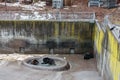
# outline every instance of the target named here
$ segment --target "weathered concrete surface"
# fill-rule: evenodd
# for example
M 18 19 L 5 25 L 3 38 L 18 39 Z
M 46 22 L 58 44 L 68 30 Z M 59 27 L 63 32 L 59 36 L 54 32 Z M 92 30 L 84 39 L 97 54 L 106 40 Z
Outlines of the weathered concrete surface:
M 4 62 L 3 60 L 1 60 L 2 64 L 0 66 L 0 80 L 102 80 L 100 76 L 98 74 L 96 67 L 96 63 L 95 59 L 91 59 L 86 61 L 84 60 L 83 59 L 83 55 L 77 55 L 79 54 L 73 55 L 75 54 L 69 55 L 55 55 L 53 56 L 58 56 L 63 58 L 67 60 L 69 60 L 69 62 L 71 65 L 71 66 L 70 70 L 66 71 L 61 71 L 57 72 L 53 71 L 37 70 L 30 68 L 27 67 L 21 64 L 21 60 L 25 58 L 32 56 L 30 55 L 23 55 L 13 54 L 11 55 L 7 55 L 7 59 L 5 56 L 6 55 L 0 55 L 0 58 L 4 58 Z M 42 54 L 41 56 L 43 56 Z M 17 62 L 16 60 L 17 58 Z M 12 57 L 13 56 L 15 57 Z M 9 58 L 10 57 L 12 58 Z

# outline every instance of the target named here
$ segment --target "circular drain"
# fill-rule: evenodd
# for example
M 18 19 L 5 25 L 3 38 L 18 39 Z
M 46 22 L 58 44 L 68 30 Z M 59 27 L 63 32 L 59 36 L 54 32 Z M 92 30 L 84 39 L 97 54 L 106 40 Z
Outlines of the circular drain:
M 24 60 L 23 63 L 25 66 L 35 69 L 46 70 L 50 70 L 59 71 L 68 70 L 70 67 L 69 63 L 64 59 L 58 57 L 44 56 L 42 57 L 31 57 Z

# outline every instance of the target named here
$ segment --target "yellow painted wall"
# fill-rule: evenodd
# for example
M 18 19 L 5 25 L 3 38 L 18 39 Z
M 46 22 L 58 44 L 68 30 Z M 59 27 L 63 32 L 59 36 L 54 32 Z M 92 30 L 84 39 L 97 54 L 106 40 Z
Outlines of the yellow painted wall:
M 117 59 L 118 57 L 117 52 L 118 54 L 118 42 L 114 36 L 111 31 L 108 31 L 109 44 L 109 47 L 108 45 L 111 55 Z
M 95 39 L 96 47 L 99 55 L 100 54 L 102 53 L 102 44 L 104 36 L 104 34 L 103 30 L 98 28 L 96 24 L 95 31 Z
M 116 68 L 115 73 L 116 71 L 115 75 L 115 79 L 113 80 L 120 80 L 120 61 L 117 61 L 116 66 Z
M 109 61 L 108 61 L 110 69 L 111 75 L 112 73 L 113 80 L 120 80 L 119 78 L 120 76 L 120 50 L 119 46 L 120 48 L 119 44 L 118 40 L 117 40 L 112 32 L 112 31 L 109 30 L 109 28 L 107 29 L 108 39 L 108 47 L 107 45 L 108 49 L 108 52 L 110 56 L 107 57 L 109 57 Z M 102 44 L 104 36 L 104 33 L 102 29 L 100 29 L 96 24 L 95 28 L 94 39 L 96 46 L 96 48 L 99 56 L 102 52 L 103 46 Z M 100 63 L 99 63 L 100 65 L 102 64 Z M 103 59 L 102 57 L 101 59 Z

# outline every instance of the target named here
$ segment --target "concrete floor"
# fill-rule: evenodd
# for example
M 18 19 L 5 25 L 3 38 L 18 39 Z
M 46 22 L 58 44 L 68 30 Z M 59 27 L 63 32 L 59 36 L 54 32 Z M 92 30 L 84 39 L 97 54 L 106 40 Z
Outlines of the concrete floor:
M 0 80 L 102 80 L 102 79 L 99 75 L 97 71 L 96 65 L 96 61 L 95 59 L 85 60 L 83 59 L 83 55 L 75 54 L 67 55 L 69 54 L 55 55 L 53 56 L 58 56 L 65 59 L 69 62 L 71 66 L 70 70 L 66 71 L 53 71 L 39 70 L 33 69 L 25 66 L 21 64 L 21 60 L 28 57 L 33 56 L 42 56 L 38 54 L 37 55 L 33 54 L 35 55 L 28 55 L 12 54 L 8 55 L 2 54 L 0 56 L 1 61 L 0 70 Z M 7 59 L 6 57 L 7 55 Z

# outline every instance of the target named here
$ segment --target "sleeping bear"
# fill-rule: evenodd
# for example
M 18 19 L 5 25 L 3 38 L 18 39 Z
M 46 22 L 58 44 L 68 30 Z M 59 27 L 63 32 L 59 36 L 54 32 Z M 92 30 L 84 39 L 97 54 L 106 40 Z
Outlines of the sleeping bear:
M 43 63 L 42 64 L 55 65 L 55 63 L 54 59 L 46 57 L 44 58 L 43 59 Z
M 33 59 L 31 62 L 31 64 L 36 65 L 40 64 L 38 63 L 40 62 L 36 59 Z
M 84 56 L 84 60 L 88 60 L 95 57 L 94 56 L 92 53 L 86 53 Z

